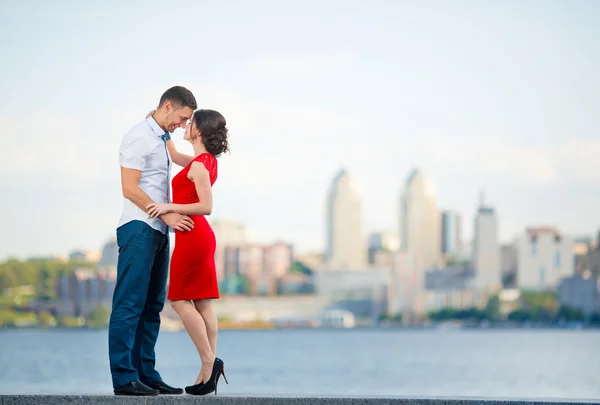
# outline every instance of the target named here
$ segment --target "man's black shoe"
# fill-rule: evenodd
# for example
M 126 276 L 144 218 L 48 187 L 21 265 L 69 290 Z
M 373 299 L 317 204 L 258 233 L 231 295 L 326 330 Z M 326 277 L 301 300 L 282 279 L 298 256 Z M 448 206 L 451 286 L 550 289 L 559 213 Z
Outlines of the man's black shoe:
M 182 394 L 184 389 L 172 387 L 167 384 L 163 381 L 159 381 L 157 382 L 151 383 L 147 383 L 146 385 L 151 388 L 159 391 L 160 394 L 168 394 L 166 395 L 172 394 L 170 395 L 177 394 Z
M 151 388 L 144 384 L 139 381 L 133 381 L 123 386 L 115 389 L 114 390 L 114 394 L 117 395 L 142 396 L 155 396 L 159 394 L 158 390 Z

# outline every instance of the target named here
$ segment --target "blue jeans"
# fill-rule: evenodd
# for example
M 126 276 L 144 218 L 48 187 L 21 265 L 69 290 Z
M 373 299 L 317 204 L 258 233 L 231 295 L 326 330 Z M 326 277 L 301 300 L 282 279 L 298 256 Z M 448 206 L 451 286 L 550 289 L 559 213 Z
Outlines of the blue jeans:
M 119 249 L 116 286 L 113 297 L 109 328 L 109 356 L 113 387 L 118 388 L 136 380 L 146 383 L 161 381 L 161 376 L 155 369 L 155 348 L 160 326 L 160 313 L 164 307 L 169 258 L 169 240 L 168 236 L 152 228 L 143 221 L 134 220 L 117 228 L 117 242 Z

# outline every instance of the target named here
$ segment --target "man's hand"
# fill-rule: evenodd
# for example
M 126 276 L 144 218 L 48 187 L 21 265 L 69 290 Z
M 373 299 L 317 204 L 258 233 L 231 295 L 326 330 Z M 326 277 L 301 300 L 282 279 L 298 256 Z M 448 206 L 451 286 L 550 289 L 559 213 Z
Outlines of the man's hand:
M 164 214 L 160 217 L 167 225 L 175 230 L 185 232 L 190 231 L 194 226 L 193 220 L 189 217 L 178 213 L 170 212 L 171 213 Z

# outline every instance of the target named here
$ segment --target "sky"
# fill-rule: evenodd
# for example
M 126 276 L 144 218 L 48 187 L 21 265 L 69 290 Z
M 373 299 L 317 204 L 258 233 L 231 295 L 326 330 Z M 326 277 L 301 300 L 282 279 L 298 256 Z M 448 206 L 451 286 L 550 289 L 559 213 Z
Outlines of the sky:
M 326 195 L 330 183 L 342 166 L 354 176 L 364 196 L 365 232 L 398 229 L 398 200 L 411 169 L 418 168 L 435 182 L 440 208 L 461 212 L 465 241 L 471 237 L 480 190 L 485 192 L 485 202 L 497 210 L 501 242 L 509 241 L 527 226 L 555 226 L 570 235 L 594 235 L 600 227 L 600 2 L 539 0 L 471 1 L 262 1 L 58 1 L 54 2 L 5 0 L 0 3 L 1 76 L 0 123 L 4 130 L 0 150 L 0 216 L 5 231 L 0 244 L 0 258 L 66 254 L 75 249 L 98 249 L 114 235 L 121 208 L 118 150 L 121 137 L 155 107 L 166 88 L 182 84 L 194 92 L 200 107 L 216 109 L 227 118 L 232 153 L 219 159 L 219 177 L 215 185 L 213 217 L 243 221 L 257 241 L 289 240 L 299 252 L 324 248 Z M 172 135 L 179 149 L 192 153 L 180 129 Z

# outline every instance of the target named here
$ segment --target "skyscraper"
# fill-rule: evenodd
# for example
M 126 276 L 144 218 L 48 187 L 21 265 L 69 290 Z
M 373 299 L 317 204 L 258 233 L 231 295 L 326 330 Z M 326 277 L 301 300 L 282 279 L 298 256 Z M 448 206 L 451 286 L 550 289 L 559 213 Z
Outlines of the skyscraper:
M 482 196 L 480 203 L 475 219 L 475 226 L 473 242 L 473 262 L 476 273 L 477 283 L 479 288 L 489 291 L 494 292 L 500 289 L 502 285 L 500 250 L 498 235 L 498 223 L 494 208 L 485 205 Z
M 326 229 L 326 249 L 325 262 L 330 267 L 348 269 L 360 269 L 366 267 L 367 257 L 367 249 L 363 226 L 363 209 L 362 198 L 351 176 L 346 170 L 342 168 L 335 177 L 330 188 L 327 200 Z
M 461 217 L 457 212 L 451 211 L 444 211 L 441 216 L 441 251 L 446 258 L 451 259 L 457 259 L 460 257 L 461 239 Z
M 441 249 L 440 226 L 440 216 L 435 189 L 431 181 L 417 169 L 414 169 L 408 178 L 400 200 L 400 240 L 402 250 L 408 252 L 410 256 L 422 263 L 425 269 L 439 266 Z
M 518 237 L 517 260 L 517 285 L 519 289 L 534 290 L 554 290 L 559 286 L 561 279 L 573 276 L 575 272 L 573 248 L 573 238 L 562 233 L 556 227 L 529 227 Z

